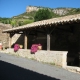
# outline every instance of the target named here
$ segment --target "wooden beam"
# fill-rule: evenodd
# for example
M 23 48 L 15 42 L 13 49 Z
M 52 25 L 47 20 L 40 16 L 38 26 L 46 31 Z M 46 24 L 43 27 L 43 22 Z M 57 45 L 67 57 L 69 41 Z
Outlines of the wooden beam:
M 47 50 L 50 50 L 50 34 L 47 34 Z
M 11 48 L 12 44 L 12 36 L 13 36 L 10 32 L 9 37 L 9 48 Z
M 24 49 L 27 49 L 27 35 L 25 31 L 24 34 Z

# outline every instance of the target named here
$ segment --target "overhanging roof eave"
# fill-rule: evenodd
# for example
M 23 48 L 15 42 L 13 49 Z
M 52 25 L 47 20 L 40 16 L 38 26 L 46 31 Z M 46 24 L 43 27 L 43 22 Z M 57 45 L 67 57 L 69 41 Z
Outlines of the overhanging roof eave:
M 32 28 L 42 26 L 50 25 L 60 23 L 65 23 L 70 21 L 70 22 L 78 20 L 80 20 L 80 14 L 75 14 L 77 15 L 72 15 L 61 17 L 49 19 L 35 22 L 25 25 L 18 27 L 10 29 L 4 30 L 3 29 L 3 33 L 9 33 L 13 31 L 15 32 L 15 31 L 19 30 L 23 30 L 28 28 Z

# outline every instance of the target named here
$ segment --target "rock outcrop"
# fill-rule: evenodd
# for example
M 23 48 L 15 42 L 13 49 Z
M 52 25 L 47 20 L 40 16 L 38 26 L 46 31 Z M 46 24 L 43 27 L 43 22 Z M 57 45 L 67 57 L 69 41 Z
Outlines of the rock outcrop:
M 51 12 L 55 12 L 54 13 L 59 15 L 63 15 L 67 14 L 69 10 L 72 10 L 69 8 L 51 8 L 53 9 L 49 8 L 47 8 L 53 11 Z M 41 7 L 31 6 L 27 6 L 26 8 L 26 12 L 29 12 L 27 13 L 34 11 L 38 11 L 40 9 L 45 9 L 47 7 Z

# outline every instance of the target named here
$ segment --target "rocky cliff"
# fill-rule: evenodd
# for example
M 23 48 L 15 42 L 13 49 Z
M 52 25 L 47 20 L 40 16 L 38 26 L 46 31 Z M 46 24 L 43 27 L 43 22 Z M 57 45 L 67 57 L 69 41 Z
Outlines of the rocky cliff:
M 64 15 L 68 13 L 69 10 L 72 10 L 69 8 L 47 8 L 49 9 L 56 14 L 60 15 Z M 31 6 L 27 6 L 26 8 L 26 12 L 29 12 L 27 13 L 34 11 L 38 11 L 39 9 L 43 9 L 44 8 L 45 9 L 47 7 L 41 7 Z

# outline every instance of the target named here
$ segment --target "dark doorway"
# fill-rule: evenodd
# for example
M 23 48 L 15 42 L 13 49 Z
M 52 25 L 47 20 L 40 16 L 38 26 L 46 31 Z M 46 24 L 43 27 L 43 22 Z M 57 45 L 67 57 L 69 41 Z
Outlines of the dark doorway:
M 75 36 L 77 35 L 71 34 L 68 39 L 68 47 L 67 60 L 67 65 L 70 66 L 75 66 L 79 67 L 79 44 L 78 46 L 79 43 L 78 38 Z

